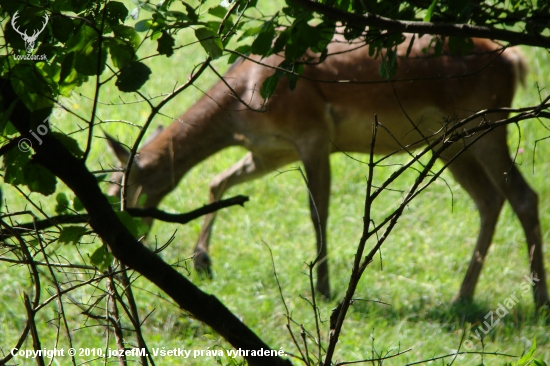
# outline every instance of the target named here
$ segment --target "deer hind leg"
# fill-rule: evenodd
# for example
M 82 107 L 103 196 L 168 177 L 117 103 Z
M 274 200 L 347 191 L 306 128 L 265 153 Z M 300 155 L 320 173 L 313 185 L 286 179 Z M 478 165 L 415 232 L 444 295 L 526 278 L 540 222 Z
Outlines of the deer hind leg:
M 221 199 L 224 193 L 230 188 L 236 185 L 259 178 L 272 171 L 297 159 L 295 155 L 283 152 L 260 155 L 248 152 L 240 161 L 215 177 L 211 182 L 209 188 L 209 203 L 215 202 Z M 197 270 L 211 276 L 211 261 L 208 254 L 209 244 L 216 213 L 212 213 L 205 216 L 197 244 L 194 251 L 194 263 Z
M 525 233 L 527 243 L 531 272 L 534 298 L 536 306 L 550 305 L 548 296 L 543 256 L 541 231 L 538 210 L 538 196 L 529 186 L 512 161 L 506 143 L 506 132 L 503 127 L 492 132 L 471 147 L 477 159 L 482 165 L 494 184 L 502 193 L 510 203 L 514 211 L 518 217 Z
M 316 233 L 317 253 L 318 257 L 316 290 L 324 296 L 330 298 L 329 272 L 328 267 L 326 231 L 327 226 L 331 177 L 329 156 L 330 154 L 330 146 L 325 138 L 320 138 L 314 142 L 309 141 L 299 144 L 298 150 L 306 172 L 309 195 L 311 217 Z
M 476 204 L 480 217 L 480 228 L 475 249 L 473 254 L 465 277 L 459 291 L 453 299 L 453 302 L 468 302 L 472 300 L 477 282 L 482 269 L 487 252 L 490 246 L 500 212 L 505 199 L 498 188 L 494 185 L 482 166 L 469 151 L 465 151 L 448 167 L 460 185 L 465 189 Z

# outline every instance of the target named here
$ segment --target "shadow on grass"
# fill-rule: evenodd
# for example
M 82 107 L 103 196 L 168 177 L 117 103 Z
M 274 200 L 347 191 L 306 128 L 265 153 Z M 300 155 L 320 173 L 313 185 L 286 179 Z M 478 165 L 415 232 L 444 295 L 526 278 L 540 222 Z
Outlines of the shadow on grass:
M 387 322 L 396 324 L 406 319 L 410 322 L 416 323 L 429 322 L 440 323 L 442 328 L 452 332 L 460 328 L 466 328 L 475 327 L 486 322 L 494 322 L 503 323 L 506 328 L 517 329 L 527 326 L 550 326 L 550 308 L 543 308 L 537 312 L 533 306 L 527 306 L 519 304 L 515 307 L 505 311 L 499 310 L 500 303 L 496 305 L 483 302 L 457 303 L 458 304 L 444 303 L 438 304 L 421 298 L 410 302 L 404 306 L 392 304 L 386 305 L 370 301 L 355 301 L 351 309 L 352 313 L 361 316 L 365 315 L 369 317 L 383 317 Z

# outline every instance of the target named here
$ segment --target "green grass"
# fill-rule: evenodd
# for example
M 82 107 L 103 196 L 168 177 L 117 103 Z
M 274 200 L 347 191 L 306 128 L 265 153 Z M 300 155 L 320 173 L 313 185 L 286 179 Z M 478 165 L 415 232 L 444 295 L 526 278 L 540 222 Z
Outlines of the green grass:
M 466 323 L 461 322 L 461 313 L 448 304 L 461 283 L 471 256 L 479 226 L 477 212 L 472 201 L 449 175 L 444 174 L 445 183 L 440 179 L 408 207 L 392 235 L 382 248 L 383 262 L 378 259 L 367 269 L 356 294 L 356 298 L 383 301 L 391 306 L 361 301 L 355 303 L 344 326 L 336 356 L 339 361 L 369 358 L 379 352 L 412 349 L 403 356 L 387 361 L 391 365 L 400 365 L 450 353 L 458 347 L 463 333 L 520 288 L 523 276 L 530 273 L 522 229 L 509 204 L 505 206 Z M 301 297 L 310 295 L 306 263 L 313 260 L 315 251 L 313 228 L 309 218 L 306 188 L 293 163 L 282 174 L 272 173 L 263 179 L 235 187 L 226 195 L 244 194 L 251 198 L 244 208 L 234 207 L 221 211 L 216 222 L 211 249 L 215 278 L 211 281 L 198 277 L 187 260 L 190 278 L 204 291 L 215 295 L 273 348 L 297 353 L 285 328 L 286 320 L 267 246 L 271 248 L 285 299 L 294 320 L 313 333 L 314 325 L 311 308 Z M 333 300 L 318 303 L 322 320 L 327 321 L 331 312 L 345 292 L 355 249 L 361 234 L 366 167 L 341 154 L 335 154 L 331 159 L 333 176 L 328 237 Z M 149 347 L 200 349 L 230 346 L 208 328 L 184 314 L 151 284 L 139 278 L 135 290 L 142 318 L 149 314 L 143 326 Z M 536 338 L 540 357 L 550 362 L 550 338 L 545 323 L 535 316 L 532 296 L 529 292 L 485 339 L 485 351 L 519 355 L 529 349 L 529 342 Z M 510 146 L 523 148 L 517 160 L 527 180 L 539 194 L 546 263 L 550 263 L 550 186 L 548 182 L 550 139 L 537 144 L 536 165 L 532 164 L 535 141 L 550 134 L 538 121 L 523 122 L 519 146 L 517 128 L 510 127 Z M 223 151 L 192 170 L 159 207 L 171 212 L 186 212 L 207 203 L 209 180 L 243 156 L 245 150 L 234 148 Z M 25 268 L 2 263 L 0 303 L 0 348 L 7 353 L 24 325 L 25 311 L 22 305 L 22 292 L 32 288 Z M 177 80 L 180 85 L 186 81 L 192 67 L 203 59 L 204 54 L 199 47 L 189 47 L 170 58 L 154 58 L 147 62 L 155 71 L 143 90 L 147 96 L 170 92 Z M 191 256 L 202 222 L 196 219 L 186 226 L 156 222 L 148 240 L 150 245 L 163 244 L 174 234 L 176 239 L 161 255 L 170 264 Z M 540 50 L 525 50 L 532 68 L 527 87 L 519 92 L 515 102 L 517 106 L 531 105 L 539 101 L 534 82 L 547 87 L 550 71 L 548 54 Z M 85 319 L 77 308 L 67 303 L 65 308 L 75 345 L 82 347 L 105 347 L 104 329 Z M 192 88 L 182 94 L 162 112 L 174 118 L 193 103 L 216 79 L 210 71 Z M 148 113 L 147 105 L 143 103 L 124 106 L 100 105 L 99 115 L 105 119 L 122 119 L 142 124 Z M 54 348 L 57 328 L 49 320 L 56 318 L 57 307 L 53 302 L 37 318 L 43 347 Z M 115 163 L 102 139 L 96 138 L 89 160 L 91 169 L 107 168 Z M 30 207 L 15 190 L 3 185 L 6 204 L 11 212 Z M 128 144 L 137 136 L 137 129 L 113 123 L 104 127 Z M 181 364 L 190 365 L 217 364 L 213 358 L 186 360 L 166 357 L 157 359 L 159 365 Z M 378 220 L 387 213 L 384 209 L 398 202 L 403 194 L 388 192 L 378 204 Z M 101 91 L 100 100 L 105 103 L 121 103 L 115 85 L 109 85 Z M 71 248 L 53 244 L 50 250 L 76 261 L 78 257 Z M 32 194 L 33 199 L 52 213 L 55 204 L 53 198 Z M 89 288 L 74 293 L 79 299 L 92 303 L 99 292 Z M 479 365 L 481 356 L 459 356 L 456 365 Z M 416 176 L 410 171 L 396 185 L 405 190 Z M 84 258 L 100 244 L 97 239 L 93 244 L 79 246 Z M 485 364 L 499 364 L 512 359 L 485 356 Z M 79 110 L 87 112 L 91 104 L 82 96 L 77 102 Z M 59 126 L 76 128 L 76 120 L 53 122 Z M 170 123 L 170 118 L 156 117 L 153 126 Z M 323 341 L 327 340 L 328 322 L 322 323 Z M 83 88 L 83 95 L 92 96 L 91 83 Z M 223 59 L 215 64 L 222 71 L 228 67 Z M 193 38 L 182 32 L 180 43 Z M 77 137 L 83 146 L 85 134 L 78 132 Z M 394 163 L 405 162 L 407 157 L 396 157 Z M 386 168 L 378 173 L 388 175 L 393 168 Z M 121 95 L 126 102 L 133 100 L 132 95 Z M 60 345 L 68 348 L 62 332 Z M 22 348 L 32 349 L 30 338 Z M 473 349 L 483 350 L 478 341 Z M 50 296 L 44 289 L 42 300 Z M 18 359 L 24 365 L 34 362 Z

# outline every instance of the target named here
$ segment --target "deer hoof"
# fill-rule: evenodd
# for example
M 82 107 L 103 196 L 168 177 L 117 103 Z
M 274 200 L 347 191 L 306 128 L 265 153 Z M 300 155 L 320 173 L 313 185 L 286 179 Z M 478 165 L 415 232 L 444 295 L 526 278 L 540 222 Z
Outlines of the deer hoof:
M 535 303 L 537 311 L 541 310 L 542 308 L 543 312 L 547 312 L 550 316 L 550 300 L 546 297 L 541 297 L 543 298 L 536 297 L 535 299 Z
M 463 295 L 459 292 L 454 296 L 453 297 L 451 301 L 451 305 L 456 306 L 463 306 L 471 304 L 473 301 L 473 297 L 471 296 L 467 296 Z
M 323 299 L 328 300 L 331 298 L 330 294 L 330 290 L 328 286 L 321 286 L 317 285 L 316 288 L 317 293 L 320 294 Z
M 201 275 L 203 275 L 209 278 L 213 278 L 211 267 L 211 261 L 209 256 L 207 252 L 203 251 L 196 251 L 193 258 L 195 268 L 197 272 Z

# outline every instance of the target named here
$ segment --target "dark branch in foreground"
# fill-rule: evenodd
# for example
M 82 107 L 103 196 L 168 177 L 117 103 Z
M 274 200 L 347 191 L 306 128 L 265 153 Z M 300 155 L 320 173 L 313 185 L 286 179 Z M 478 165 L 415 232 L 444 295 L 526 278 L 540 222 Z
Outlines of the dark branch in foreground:
M 244 206 L 245 201 L 246 202 L 250 200 L 247 196 L 238 195 L 227 199 L 223 199 L 204 206 L 187 213 L 179 214 L 174 214 L 168 213 L 153 207 L 141 209 L 139 208 L 127 208 L 127 212 L 134 217 L 149 217 L 166 222 L 173 223 L 185 224 L 197 218 L 224 208 L 236 205 Z
M 247 196 L 238 195 L 227 199 L 223 199 L 213 203 L 204 206 L 187 213 L 177 214 L 168 213 L 153 207 L 147 208 L 127 208 L 126 210 L 132 217 L 150 217 L 164 222 L 184 224 L 202 216 L 219 210 L 225 208 L 236 205 L 244 206 L 245 202 L 250 201 Z M 36 223 L 31 222 L 18 225 L 12 229 L 19 234 L 24 234 L 36 230 L 43 230 L 58 224 L 67 224 L 88 223 L 91 217 L 87 214 L 65 214 L 48 218 L 48 219 L 36 221 Z M 6 238 L 14 235 L 7 232 L 2 234 L 2 238 Z
M 508 42 L 513 45 L 523 45 L 547 48 L 550 48 L 550 38 L 540 35 L 523 33 L 511 31 L 484 26 L 478 26 L 466 24 L 447 24 L 416 21 L 407 21 L 397 20 L 380 16 L 373 14 L 358 14 L 346 12 L 320 3 L 309 0 L 290 0 L 293 2 L 307 9 L 320 14 L 330 19 L 357 25 L 375 27 L 384 30 L 399 32 L 426 34 L 437 34 L 445 36 L 474 37 L 498 40 Z
M 35 148 L 34 161 L 48 169 L 65 183 L 78 196 L 90 217 L 89 225 L 109 247 L 114 257 L 152 282 L 174 300 L 182 309 L 209 326 L 229 342 L 233 347 L 256 352 L 272 349 L 266 344 L 220 301 L 215 296 L 205 293 L 149 249 L 136 240 L 120 220 L 99 187 L 95 178 L 87 168 L 84 161 L 73 156 L 62 143 L 51 134 L 47 134 L 42 137 L 43 143 Z M 24 106 L 15 93 L 9 80 L 0 80 L 0 91 L 4 102 L 14 106 L 11 121 L 24 138 L 30 138 L 30 120 L 42 117 L 44 113 L 50 114 L 51 110 L 40 110 L 32 112 Z M 290 361 L 282 358 L 278 356 L 244 356 L 250 366 L 291 366 Z

